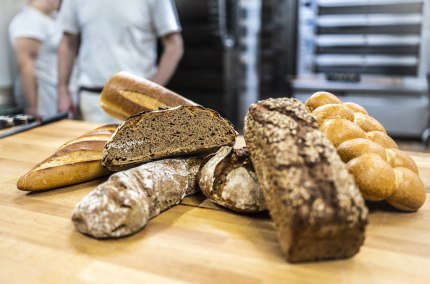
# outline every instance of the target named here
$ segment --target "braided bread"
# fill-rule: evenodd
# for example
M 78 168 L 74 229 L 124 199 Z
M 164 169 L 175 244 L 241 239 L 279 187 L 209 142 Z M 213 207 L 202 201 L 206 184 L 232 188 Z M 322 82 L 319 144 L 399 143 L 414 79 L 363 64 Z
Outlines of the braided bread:
M 368 114 L 362 106 L 354 103 L 344 103 L 333 94 L 326 92 L 316 92 L 305 102 L 308 108 L 316 118 L 321 130 L 334 145 L 343 161 L 347 164 L 349 171 L 353 174 L 363 196 L 366 200 L 373 201 L 386 200 L 391 206 L 404 211 L 416 211 L 423 205 L 426 198 L 425 187 L 419 176 L 418 169 L 414 161 L 406 154 L 399 150 L 394 140 L 390 138 L 382 124 Z

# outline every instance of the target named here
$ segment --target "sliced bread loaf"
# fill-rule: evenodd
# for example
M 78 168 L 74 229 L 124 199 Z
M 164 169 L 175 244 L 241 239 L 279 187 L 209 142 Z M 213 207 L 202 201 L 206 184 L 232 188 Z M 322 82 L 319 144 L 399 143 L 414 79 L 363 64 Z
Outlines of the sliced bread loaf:
M 110 170 L 117 171 L 124 170 L 141 164 L 150 161 L 170 157 L 218 150 L 221 146 L 234 144 L 237 134 L 232 125 L 229 121 L 223 118 L 215 111 L 199 106 L 180 106 L 174 108 L 149 112 L 143 112 L 132 116 L 122 123 L 105 147 L 102 164 Z

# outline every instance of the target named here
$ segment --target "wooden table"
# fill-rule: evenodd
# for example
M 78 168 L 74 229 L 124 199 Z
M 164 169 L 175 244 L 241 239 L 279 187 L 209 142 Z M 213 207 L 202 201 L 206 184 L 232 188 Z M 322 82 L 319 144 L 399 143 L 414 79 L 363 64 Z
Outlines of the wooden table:
M 0 140 L 0 217 L 0 283 L 149 283 L 182 282 L 219 283 L 299 283 L 430 283 L 430 153 L 410 153 L 417 163 L 427 189 L 427 202 L 418 213 L 401 213 L 385 207 L 371 210 L 370 219 L 365 244 L 356 256 L 347 260 L 302 264 L 288 264 L 283 258 L 272 223 L 267 214 L 251 215 L 241 215 L 215 207 L 211 209 L 201 207 L 211 207 L 200 195 L 163 213 L 152 220 L 146 228 L 133 236 L 117 240 L 100 241 L 84 236 L 75 230 L 70 219 L 72 210 L 79 200 L 103 180 L 98 180 L 51 191 L 36 193 L 27 193 L 18 190 L 15 185 L 18 178 L 36 163 L 50 155 L 63 143 L 99 125 L 65 120 Z

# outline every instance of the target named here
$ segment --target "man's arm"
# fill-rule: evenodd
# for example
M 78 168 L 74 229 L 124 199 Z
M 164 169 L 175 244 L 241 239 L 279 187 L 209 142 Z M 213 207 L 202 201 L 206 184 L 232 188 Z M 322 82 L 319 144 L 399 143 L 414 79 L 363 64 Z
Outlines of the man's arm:
M 157 83 L 161 85 L 165 85 L 170 79 L 174 73 L 179 62 L 182 57 L 184 51 L 182 37 L 180 33 L 171 33 L 161 38 L 163 49 L 159 64 L 157 73 L 151 79 L 152 81 Z
M 73 69 L 75 58 L 77 54 L 79 47 L 79 35 L 64 33 L 62 38 L 60 44 L 58 51 L 58 66 L 59 70 L 58 93 L 58 112 L 64 112 L 69 111 L 74 112 L 74 107 L 69 90 L 69 82 L 71 74 Z
M 41 41 L 29 38 L 20 37 L 15 39 L 15 53 L 17 61 L 19 71 L 21 78 L 21 82 L 24 94 L 25 100 L 25 113 L 39 118 L 38 107 L 37 80 L 37 76 L 35 68 L 35 61 L 37 58 L 39 50 L 41 46 Z

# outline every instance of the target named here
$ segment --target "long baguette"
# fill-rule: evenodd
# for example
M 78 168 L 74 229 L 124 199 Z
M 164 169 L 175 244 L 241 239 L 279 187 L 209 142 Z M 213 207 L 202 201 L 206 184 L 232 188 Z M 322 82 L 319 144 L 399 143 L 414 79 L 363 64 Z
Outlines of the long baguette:
M 84 234 L 97 238 L 103 238 L 122 237 L 135 233 L 144 227 L 150 219 L 158 215 L 163 211 L 178 203 L 186 196 L 193 194 L 198 190 L 197 183 L 197 178 L 202 159 L 198 157 L 191 158 L 181 158 L 161 160 L 147 163 L 135 168 L 113 174 L 106 182 L 101 184 L 80 201 L 73 213 L 72 220 L 77 230 Z
M 90 131 L 77 138 L 63 144 L 55 153 L 32 168 L 18 180 L 17 185 L 18 189 L 26 191 L 35 191 L 46 190 L 76 184 L 98 178 L 109 174 L 111 172 L 101 166 L 102 153 L 106 142 L 112 136 L 118 125 L 109 124 Z
M 124 120 L 130 116 L 143 111 L 156 110 L 160 108 L 173 107 L 182 105 L 187 106 L 197 105 L 197 104 L 171 91 L 164 87 L 145 79 L 126 72 L 121 72 L 114 75 L 106 84 L 100 96 L 99 104 L 105 111 L 112 116 L 121 120 Z

